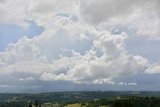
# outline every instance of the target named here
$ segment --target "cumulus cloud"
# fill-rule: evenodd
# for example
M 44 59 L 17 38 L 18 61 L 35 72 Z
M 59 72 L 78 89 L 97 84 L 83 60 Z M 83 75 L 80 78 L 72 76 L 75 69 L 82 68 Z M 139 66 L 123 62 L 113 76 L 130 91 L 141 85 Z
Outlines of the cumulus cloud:
M 85 21 L 90 23 L 91 24 L 95 24 L 106 23 L 108 27 L 109 26 L 113 27 L 114 26 L 123 26 L 131 29 L 136 30 L 138 35 L 148 36 L 151 39 L 160 39 L 160 32 L 159 28 L 160 24 L 159 7 L 160 3 L 159 0 L 133 0 L 123 0 L 119 1 L 115 0 L 100 0 L 102 1 L 96 0 L 83 0 L 79 2 L 81 3 L 80 10 L 82 17 Z
M 96 0 L 62 0 L 63 1 L 55 0 L 48 0 L 44 1 L 38 0 L 27 0 L 25 1 L 21 0 L 9 1 L 11 0 L 0 1 L 0 12 L 1 16 L 0 19 L 0 23 L 10 23 L 25 27 L 30 25 L 27 21 L 33 21 L 37 23 L 37 24 L 46 28 L 50 26 L 54 21 L 55 16 L 58 15 L 68 17 L 75 21 L 83 19 L 86 22 L 88 22 L 93 25 L 98 25 L 104 23 L 108 26 L 113 27 L 122 26 L 136 31 L 138 35 L 142 36 L 146 36 L 150 39 L 155 40 L 160 39 L 160 34 L 159 30 L 160 22 L 159 10 L 160 10 L 159 6 L 160 4 L 159 0 L 125 0 L 118 1 L 116 0 L 100 0 L 102 1 Z M 66 24 L 65 20 L 63 23 Z
M 159 73 L 160 73 L 160 64 L 159 63 L 155 63 L 153 64 L 152 64 L 146 69 L 146 73 L 154 74 Z
M 29 81 L 35 79 L 32 77 L 28 77 L 26 78 L 21 78 L 18 80 L 23 81 Z
M 120 85 L 125 85 L 132 86 L 130 85 L 136 86 L 138 84 L 136 83 L 129 83 L 121 82 L 117 84 Z
M 0 2 L 0 13 L 3 17 L 0 18 L 0 23 L 11 23 L 16 24 L 22 26 L 28 26 L 28 25 L 27 21 L 29 20 L 37 22 L 40 26 L 41 24 L 45 25 L 48 18 L 51 20 L 54 16 L 56 14 L 63 13 L 67 13 L 74 14 L 76 10 L 76 1 L 74 0 L 65 0 L 61 1 L 57 0 L 48 0 L 44 1 L 38 0 L 25 0 L 27 1 L 19 0 L 12 1 L 8 0 L 7 0 Z
M 73 67 L 68 71 L 66 76 L 73 81 L 83 81 L 103 83 L 104 82 L 105 84 L 108 80 L 109 83 L 113 83 L 109 80 L 123 76 L 127 76 L 136 74 L 139 72 L 143 71 L 147 65 L 147 60 L 144 58 L 139 56 L 135 56 L 131 54 L 129 54 L 125 48 L 124 43 L 125 34 L 119 35 L 113 35 L 107 32 L 103 34 L 99 34 L 101 35 L 98 39 L 93 41 L 94 45 L 93 47 L 96 48 L 100 49 L 101 53 L 102 51 L 102 56 L 98 57 L 96 56 L 97 51 L 91 50 L 83 56 L 79 54 L 77 54 L 72 58 L 76 58 L 76 62 L 75 62 Z M 78 56 L 78 60 L 77 58 Z
M 146 58 L 142 56 L 133 54 L 128 51 L 125 42 L 131 36 L 124 32 L 115 34 L 106 27 L 111 26 L 111 29 L 118 26 L 124 26 L 130 29 L 136 29 L 138 35 L 145 35 L 151 39 L 159 40 L 159 27 L 160 23 L 159 16 L 159 1 L 155 0 L 151 1 L 147 0 L 124 0 L 120 1 L 112 0 L 82 0 L 78 2 L 78 0 L 63 0 L 63 2 L 58 0 L 48 0 L 44 1 L 38 0 L 25 0 L 27 1 L 17 0 L 13 1 L 7 0 L 5 1 L 0 1 L 0 13 L 3 17 L 0 17 L 0 23 L 10 23 L 25 27 L 30 25 L 26 21 L 30 20 L 35 22 L 39 25 L 45 28 L 44 32 L 40 35 L 32 38 L 28 38 L 25 36 L 17 41 L 16 43 L 10 43 L 4 51 L 0 52 L 0 69 L 1 67 L 0 76 L 0 80 L 4 81 L 4 78 L 10 78 L 10 80 L 5 80 L 5 84 L 0 81 L 0 86 L 4 86 L 11 81 L 15 83 L 22 82 L 42 81 L 49 82 L 65 81 L 74 83 L 93 84 L 104 84 L 134 86 L 138 84 L 134 82 L 115 81 L 116 79 L 146 73 L 159 73 L 160 68 L 158 63 L 152 63 Z
M 75 51 L 71 51 L 72 55 L 67 57 L 68 56 L 62 56 L 58 59 L 48 59 L 46 55 L 41 53 L 45 50 L 44 46 L 43 41 L 44 40 L 48 43 L 51 39 L 44 39 L 44 37 L 47 38 L 47 36 L 42 34 L 41 36 L 33 39 L 29 39 L 25 37 L 20 40 L 15 44 L 10 44 L 5 52 L 0 52 L 0 57 L 2 58 L 1 63 L 2 61 L 1 67 L 3 68 L 3 72 L 8 73 L 20 72 L 23 73 L 27 72 L 32 74 L 35 79 L 47 81 L 69 81 L 75 83 L 83 83 L 106 84 L 115 84 L 114 79 L 116 78 L 133 75 L 144 71 L 148 65 L 148 60 L 140 56 L 129 53 L 126 49 L 124 41 L 128 37 L 126 33 L 118 34 L 112 34 L 111 32 L 105 31 L 101 32 L 93 29 L 92 34 L 96 35 L 95 39 L 92 42 L 91 49 L 87 50 L 85 54 L 80 53 Z M 28 80 L 26 76 L 26 78 L 19 78 L 19 80 Z M 48 50 L 47 54 L 48 53 L 53 50 Z M 98 53 L 102 53 L 99 56 Z M 3 74 L 5 73 L 0 73 Z M 34 76 L 37 75 L 39 76 Z

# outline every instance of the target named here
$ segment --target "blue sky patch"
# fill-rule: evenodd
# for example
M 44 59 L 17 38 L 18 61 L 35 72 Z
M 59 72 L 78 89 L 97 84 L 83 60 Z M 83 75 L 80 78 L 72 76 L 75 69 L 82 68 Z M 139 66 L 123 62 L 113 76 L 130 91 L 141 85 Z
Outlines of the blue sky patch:
M 18 26 L 17 25 L 9 24 L 0 24 L 0 51 L 3 51 L 9 43 L 15 43 L 16 41 L 24 36 L 27 36 L 28 38 L 32 38 L 32 37 L 40 35 L 44 30 L 44 28 L 40 26 L 39 26 L 35 23 L 34 22 L 30 22 L 31 25 L 27 28 L 26 29 Z

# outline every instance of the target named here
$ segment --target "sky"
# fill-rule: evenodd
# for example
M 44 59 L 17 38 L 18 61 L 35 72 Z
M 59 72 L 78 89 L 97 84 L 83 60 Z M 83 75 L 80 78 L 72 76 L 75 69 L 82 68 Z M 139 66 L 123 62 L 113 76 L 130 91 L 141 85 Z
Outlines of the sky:
M 0 92 L 20 93 L 23 92 L 42 92 L 65 91 L 143 91 L 141 90 L 150 91 L 160 91 L 160 35 L 160 0 L 81 0 L 5 0 L 0 0 L 0 79 Z

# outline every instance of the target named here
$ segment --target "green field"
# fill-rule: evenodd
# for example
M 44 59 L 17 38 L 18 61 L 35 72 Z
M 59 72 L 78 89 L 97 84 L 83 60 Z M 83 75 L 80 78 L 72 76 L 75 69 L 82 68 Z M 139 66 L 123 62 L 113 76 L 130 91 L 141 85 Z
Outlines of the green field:
M 77 103 L 73 104 L 69 104 L 66 106 L 64 107 L 81 107 L 81 104 Z
M 87 107 L 87 103 L 85 106 L 81 106 L 81 104 L 77 103 L 73 104 L 69 104 L 66 106 L 64 107 Z M 101 107 L 111 107 L 107 105 L 103 106 L 98 106 Z
M 107 106 L 98 106 L 101 107 L 111 107 L 109 106 L 105 105 Z

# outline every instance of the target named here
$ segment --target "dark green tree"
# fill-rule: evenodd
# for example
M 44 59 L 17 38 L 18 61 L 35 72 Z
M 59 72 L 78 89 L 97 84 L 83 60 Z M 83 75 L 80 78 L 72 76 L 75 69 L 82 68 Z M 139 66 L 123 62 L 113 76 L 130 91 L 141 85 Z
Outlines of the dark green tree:
M 32 102 L 29 102 L 29 107 L 32 107 Z
M 39 103 L 38 105 L 38 100 L 35 100 L 35 106 L 38 107 Z

